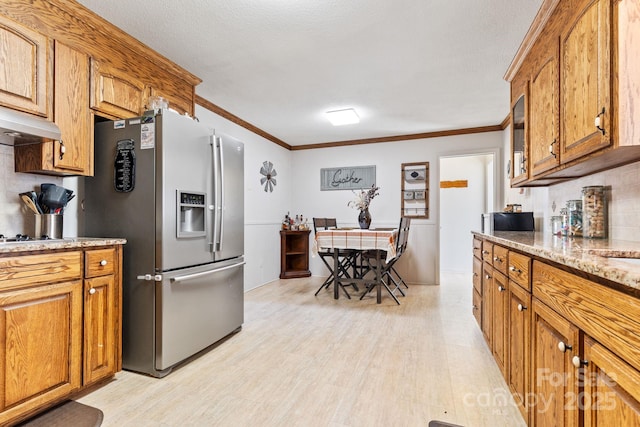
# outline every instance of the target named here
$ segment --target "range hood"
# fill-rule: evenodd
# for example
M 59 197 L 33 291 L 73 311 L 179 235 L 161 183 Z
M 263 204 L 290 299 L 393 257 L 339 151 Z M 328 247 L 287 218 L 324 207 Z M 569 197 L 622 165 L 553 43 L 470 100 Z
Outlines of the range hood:
M 30 143 L 38 143 L 61 139 L 61 133 L 57 125 L 43 118 L 14 110 L 0 106 L 0 144 L 7 145 L 16 145 Z

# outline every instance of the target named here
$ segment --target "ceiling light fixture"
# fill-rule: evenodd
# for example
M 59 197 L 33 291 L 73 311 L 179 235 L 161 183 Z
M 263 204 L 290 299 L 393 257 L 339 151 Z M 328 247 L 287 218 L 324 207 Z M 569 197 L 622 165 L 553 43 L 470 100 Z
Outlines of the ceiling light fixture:
M 325 113 L 330 122 L 335 126 L 359 123 L 360 120 L 359 117 L 353 108 L 349 108 L 347 109 L 329 111 Z

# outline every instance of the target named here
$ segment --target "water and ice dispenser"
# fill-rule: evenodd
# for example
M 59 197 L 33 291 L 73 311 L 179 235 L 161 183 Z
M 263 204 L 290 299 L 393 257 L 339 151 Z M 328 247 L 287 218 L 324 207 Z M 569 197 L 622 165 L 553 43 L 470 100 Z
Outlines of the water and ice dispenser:
M 178 190 L 177 219 L 177 237 L 196 237 L 205 236 L 205 218 L 206 198 L 204 193 L 190 192 L 186 192 Z

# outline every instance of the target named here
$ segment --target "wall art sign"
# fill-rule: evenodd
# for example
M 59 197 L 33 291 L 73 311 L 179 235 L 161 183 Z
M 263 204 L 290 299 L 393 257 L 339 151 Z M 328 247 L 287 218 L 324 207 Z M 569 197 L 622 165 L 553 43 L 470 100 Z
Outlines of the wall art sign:
M 337 168 L 321 168 L 321 191 L 338 190 L 351 190 L 369 188 L 376 184 L 376 165 L 372 166 L 339 167 Z

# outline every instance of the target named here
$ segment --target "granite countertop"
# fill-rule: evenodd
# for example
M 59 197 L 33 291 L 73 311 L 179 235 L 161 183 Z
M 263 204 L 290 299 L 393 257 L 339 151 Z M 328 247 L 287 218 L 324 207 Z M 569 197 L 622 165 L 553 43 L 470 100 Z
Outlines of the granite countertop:
M 552 261 L 635 289 L 640 291 L 640 242 L 606 239 L 584 239 L 580 237 L 562 237 L 539 232 L 510 232 L 502 231 L 490 233 L 482 233 L 473 231 L 473 234 L 488 240 L 522 252 Z M 619 258 L 634 258 L 639 260 L 626 261 Z
M 67 249 L 82 248 L 110 245 L 126 244 L 126 239 L 122 238 L 100 238 L 78 237 L 76 238 L 67 238 L 51 240 L 38 240 L 14 242 L 8 242 L 0 243 L 0 254 L 27 252 L 35 251 Z

